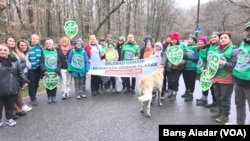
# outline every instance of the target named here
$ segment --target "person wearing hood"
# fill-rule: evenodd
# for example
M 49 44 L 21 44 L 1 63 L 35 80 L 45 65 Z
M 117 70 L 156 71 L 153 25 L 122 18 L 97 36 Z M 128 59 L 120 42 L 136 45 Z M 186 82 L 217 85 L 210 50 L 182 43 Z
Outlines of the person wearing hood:
M 234 90 L 235 94 L 234 101 L 235 101 L 236 109 L 236 121 L 232 123 L 235 124 L 244 125 L 246 121 L 246 100 L 248 104 L 248 110 L 250 110 L 250 87 L 249 89 L 250 83 L 250 22 L 249 22 L 245 24 L 244 38 L 239 47 L 238 52 L 237 61 L 235 66 L 233 70 L 233 74 L 235 85 L 234 83 L 235 88 Z M 248 124 L 250 124 L 250 119 L 249 122 Z
M 13 116 L 14 108 L 13 110 L 15 96 L 16 96 L 22 87 L 22 89 L 28 86 L 29 81 L 25 75 L 24 76 L 23 70 L 20 65 L 17 59 L 17 58 L 14 57 L 10 55 L 10 50 L 7 46 L 6 44 L 0 44 L 0 94 L 0 128 L 3 124 L 1 120 L 2 118 L 3 109 L 4 107 L 6 121 L 6 125 L 10 126 L 10 127 L 15 125 L 17 124 L 13 119 L 14 114 Z
M 139 59 L 142 59 L 144 54 L 144 52 L 146 48 L 147 43 L 150 42 L 152 45 L 152 36 L 150 35 L 145 35 L 144 40 L 143 38 L 143 43 L 140 48 L 140 55 Z
M 196 73 L 197 63 L 199 56 L 198 54 L 196 45 L 197 41 L 196 37 L 192 35 L 191 34 L 188 38 L 187 45 L 185 49 L 186 58 L 183 58 L 188 61 L 186 63 L 183 72 L 182 70 L 184 82 L 186 89 L 185 93 L 182 96 L 186 102 L 194 100 L 193 99 L 193 93 L 195 89 Z
M 89 70 L 90 69 L 88 56 L 83 46 L 83 42 L 81 38 L 79 38 L 75 40 L 75 46 L 69 53 L 67 61 L 68 63 L 68 70 L 74 78 L 74 82 L 75 88 L 76 98 L 78 99 L 82 98 L 86 98 L 86 96 L 84 93 L 86 86 L 85 82 L 86 80 L 86 75 Z
M 68 67 L 67 61 L 67 57 L 69 52 L 72 48 L 71 42 L 69 38 L 66 36 L 65 36 L 60 39 L 60 43 L 56 49 L 58 53 L 58 58 L 61 63 L 60 74 L 61 81 L 62 95 L 62 99 L 70 98 L 70 86 L 71 76 L 67 69 Z

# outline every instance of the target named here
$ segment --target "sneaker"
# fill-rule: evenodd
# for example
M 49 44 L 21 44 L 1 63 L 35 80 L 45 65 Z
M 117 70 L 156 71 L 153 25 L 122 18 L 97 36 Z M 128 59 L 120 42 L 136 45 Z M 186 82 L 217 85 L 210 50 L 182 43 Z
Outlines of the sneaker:
M 175 101 L 176 99 L 177 92 L 176 91 L 172 91 L 171 95 L 168 97 L 170 101 Z
M 15 120 L 19 119 L 19 116 L 15 114 L 14 113 L 12 118 Z
M 83 98 L 84 98 L 88 97 L 84 94 L 81 94 L 79 95 Z
M 126 94 L 130 93 L 130 89 L 125 89 L 127 90 L 123 93 Z
M 38 106 L 38 104 L 37 100 L 32 100 L 31 103 L 33 106 Z
M 105 92 L 106 90 L 106 93 L 110 93 L 111 91 L 111 89 L 110 88 L 106 88 Z
M 52 98 L 52 102 L 55 103 L 57 102 L 56 97 L 57 96 L 53 96 Z
M 3 124 L 0 120 L 0 126 L 1 128 Z
M 229 119 L 227 114 L 221 114 L 220 117 L 216 118 L 216 122 L 221 123 L 227 123 Z
M 216 112 L 215 111 L 211 117 L 213 118 L 217 118 L 221 116 L 221 112 L 219 111 Z
M 24 105 L 23 104 L 22 109 L 24 112 L 28 112 L 32 110 L 32 107 L 29 107 L 28 105 Z
M 135 92 L 132 88 L 131 91 L 130 91 L 133 96 L 135 93 Z
M 170 95 L 172 91 L 173 90 L 168 89 L 164 92 L 168 95 Z
M 65 92 L 62 96 L 62 98 L 64 101 L 67 97 L 67 94 Z
M 112 93 L 115 93 L 116 91 L 113 87 L 111 90 Z
M 225 125 L 240 125 L 236 122 L 226 122 Z
M 21 116 L 25 116 L 26 114 L 26 112 L 22 111 L 23 112 L 16 113 L 16 115 Z
M 188 91 L 184 91 L 186 92 L 182 95 L 180 96 L 183 98 L 185 98 L 189 96 L 189 90 L 186 90 Z
M 199 106 L 205 106 L 207 104 L 207 100 L 199 100 L 201 101 L 196 101 L 196 105 Z
M 185 98 L 184 96 L 184 101 L 188 102 L 193 100 L 193 94 L 188 94 Z
M 211 104 L 208 104 L 203 107 L 210 108 L 214 107 L 218 104 L 216 102 L 212 102 Z
M 51 103 L 52 101 L 52 97 L 48 97 L 48 101 L 46 102 Z
M 11 127 L 17 124 L 16 123 L 13 119 L 7 119 L 6 122 L 7 125 Z
M 77 94 L 76 98 L 79 99 L 81 98 L 80 94 Z
M 66 96 L 68 99 L 72 97 L 71 96 L 68 92 L 66 95 Z

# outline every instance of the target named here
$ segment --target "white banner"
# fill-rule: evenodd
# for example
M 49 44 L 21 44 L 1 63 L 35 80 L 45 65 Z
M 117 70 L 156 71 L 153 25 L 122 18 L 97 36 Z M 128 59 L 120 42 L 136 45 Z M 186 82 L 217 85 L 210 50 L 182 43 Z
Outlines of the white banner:
M 89 74 L 105 76 L 110 76 L 129 77 L 139 77 L 142 75 L 147 75 L 152 73 L 159 65 L 161 61 L 161 57 L 153 57 L 151 58 L 143 59 L 127 61 L 114 61 L 106 62 L 96 61 L 90 62 L 90 69 L 88 73 Z

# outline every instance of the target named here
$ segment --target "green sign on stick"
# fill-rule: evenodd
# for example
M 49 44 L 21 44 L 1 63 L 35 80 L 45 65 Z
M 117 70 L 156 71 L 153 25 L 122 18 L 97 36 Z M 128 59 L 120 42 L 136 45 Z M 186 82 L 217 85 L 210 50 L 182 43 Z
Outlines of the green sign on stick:
M 213 53 L 213 54 L 208 57 L 208 66 L 207 70 L 209 71 L 210 78 L 213 78 L 216 74 L 219 68 L 219 60 L 220 58 L 218 54 Z
M 78 26 L 75 21 L 66 21 L 64 25 L 64 30 L 67 36 L 68 36 L 72 39 L 77 35 L 78 31 Z
M 211 73 L 207 70 L 204 70 L 201 75 L 200 78 L 200 84 L 203 91 L 209 90 L 212 85 L 211 78 L 210 76 L 212 75 L 208 73 Z

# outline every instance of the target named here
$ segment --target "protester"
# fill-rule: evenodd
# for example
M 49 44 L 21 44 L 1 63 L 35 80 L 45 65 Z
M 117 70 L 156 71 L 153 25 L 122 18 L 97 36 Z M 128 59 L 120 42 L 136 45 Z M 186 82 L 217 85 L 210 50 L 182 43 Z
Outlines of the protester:
M 42 54 L 40 64 L 42 73 L 44 76 L 48 76 L 50 72 L 50 74 L 59 75 L 60 73 L 60 65 L 61 67 L 58 57 L 58 53 L 54 47 L 54 43 L 52 39 L 50 39 L 45 41 L 45 48 L 42 52 Z M 57 87 L 56 87 L 52 89 L 46 88 L 46 92 L 48 97 L 48 103 L 55 103 L 57 102 L 56 95 L 57 91 Z
M 23 88 L 27 87 L 29 81 L 24 74 L 23 71 L 16 58 L 10 55 L 10 49 L 5 45 L 7 44 L 0 44 L 0 78 L 1 76 L 0 83 L 0 127 L 3 124 L 1 120 L 2 118 L 2 111 L 4 106 L 5 110 L 6 123 L 8 126 L 12 126 L 16 125 L 16 123 L 13 119 L 13 113 L 14 101 L 15 97 L 20 91 L 20 87 Z
M 33 106 L 37 106 L 38 104 L 36 94 L 37 96 L 37 90 L 39 86 L 39 82 L 41 78 L 42 72 L 41 74 L 40 63 L 42 51 L 42 47 L 40 44 L 40 40 L 38 35 L 37 34 L 33 34 L 30 39 L 29 41 L 30 49 L 29 56 L 29 60 L 31 64 L 32 67 L 31 68 L 28 72 L 28 78 L 30 82 L 28 86 L 28 92 L 30 97 L 31 103 Z
M 134 36 L 135 35 L 129 34 L 127 37 L 127 43 L 125 43 L 122 49 L 121 56 L 122 54 L 122 60 L 124 61 L 128 61 L 135 60 L 139 59 L 140 54 L 140 50 L 138 46 L 135 41 Z M 136 78 L 134 77 L 127 77 L 125 78 L 126 84 L 126 91 L 123 93 L 125 94 L 132 93 L 130 94 L 135 94 L 135 92 Z M 130 83 L 130 79 L 132 80 L 132 84 Z
M 62 98 L 63 100 L 71 97 L 70 94 L 70 88 L 71 76 L 67 69 L 68 68 L 67 59 L 68 53 L 72 48 L 71 42 L 69 38 L 65 36 L 60 39 L 60 43 L 56 49 L 58 53 L 58 58 L 60 63 L 61 62 L 60 74 L 61 82 Z
M 226 123 L 229 124 L 233 124 L 244 125 L 246 120 L 246 100 L 248 104 L 248 110 L 250 110 L 250 63 L 250 22 L 249 22 L 245 24 L 245 27 L 244 38 L 239 47 L 237 58 L 237 62 L 233 70 L 233 75 L 235 83 L 235 90 L 234 88 L 235 95 L 234 99 L 236 107 L 236 121 L 232 123 Z M 249 123 L 250 125 L 250 121 L 249 119 Z

